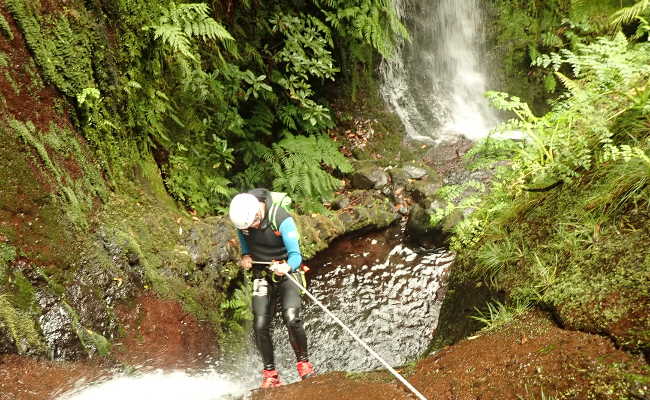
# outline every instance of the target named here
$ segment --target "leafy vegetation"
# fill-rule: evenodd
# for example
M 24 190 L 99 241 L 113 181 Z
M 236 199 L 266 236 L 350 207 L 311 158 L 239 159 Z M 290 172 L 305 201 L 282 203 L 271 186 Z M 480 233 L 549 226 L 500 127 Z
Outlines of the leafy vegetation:
M 548 99 L 556 96 L 564 90 L 553 71 L 530 64 L 541 55 L 558 52 L 562 49 L 574 50 L 576 45 L 589 42 L 601 35 L 610 33 L 612 29 L 609 16 L 627 6 L 631 6 L 634 1 L 604 0 L 554 0 L 542 2 L 529 2 L 517 0 L 492 0 L 491 14 L 495 21 L 490 30 L 490 36 L 494 36 L 494 64 L 498 70 L 497 77 L 505 91 L 525 100 L 537 116 L 549 110 Z
M 515 117 L 499 127 L 497 131 L 522 133 L 520 141 L 487 139 L 467 155 L 478 166 L 494 165 L 496 175 L 487 193 L 466 203 L 475 211 L 454 227 L 451 246 L 459 255 L 459 268 L 469 276 L 485 280 L 490 287 L 508 293 L 508 302 L 492 305 L 476 317 L 490 328 L 509 318 L 518 307 L 534 304 L 553 309 L 566 326 L 594 332 L 606 332 L 620 344 L 630 349 L 647 350 L 649 321 L 646 317 L 648 308 L 647 288 L 649 272 L 646 222 L 649 214 L 650 194 L 647 183 L 650 177 L 649 80 L 650 47 L 647 42 L 636 43 L 619 34 L 574 45 L 574 50 L 563 49 L 556 53 L 540 54 L 533 64 L 553 74 L 566 90 L 553 102 L 551 111 L 538 117 L 519 98 L 501 93 L 491 93 L 490 98 L 497 108 L 507 111 Z
M 528 310 L 528 305 L 524 304 L 518 303 L 511 307 L 504 304 L 498 301 L 494 303 L 487 303 L 487 310 L 477 310 L 477 315 L 473 316 L 472 318 L 484 324 L 483 331 L 489 331 L 497 329 L 506 325 L 514 321 L 516 317 L 522 314 Z
M 323 185 L 309 185 L 307 190 L 291 193 L 298 201 L 312 199 L 311 204 L 320 204 L 332 195 L 336 179 L 329 174 L 339 167 L 319 162 L 311 169 L 295 163 L 286 163 L 279 170 L 268 154 L 278 152 L 279 147 L 300 148 L 308 137 L 328 152 L 324 157 L 331 157 L 337 146 L 321 145 L 330 139 L 324 134 L 334 125 L 330 109 L 318 97 L 318 88 L 335 79 L 340 70 L 350 71 L 372 62 L 373 54 L 389 55 L 397 36 L 406 36 L 406 31 L 395 14 L 391 1 L 370 0 L 293 2 L 287 1 L 259 4 L 254 11 L 249 2 L 223 9 L 221 3 L 179 3 L 174 1 L 114 0 L 98 3 L 73 1 L 74 14 L 57 9 L 46 13 L 35 3 L 11 0 L 6 5 L 20 27 L 47 82 L 53 84 L 76 106 L 78 127 L 95 148 L 105 173 L 115 186 L 129 179 L 129 167 L 136 160 L 154 155 L 169 193 L 185 206 L 202 214 L 221 213 L 234 191 L 262 185 L 279 190 L 295 189 L 295 177 L 312 182 L 314 176 L 325 177 Z
M 352 165 L 338 150 L 334 142 L 323 136 L 299 137 L 290 136 L 273 145 L 271 151 L 266 156 L 274 177 L 273 187 L 289 193 L 297 193 L 303 201 L 299 206 L 308 209 L 324 209 L 318 199 L 332 200 L 331 194 L 342 187 L 342 182 L 325 171 L 348 173 L 352 171 Z

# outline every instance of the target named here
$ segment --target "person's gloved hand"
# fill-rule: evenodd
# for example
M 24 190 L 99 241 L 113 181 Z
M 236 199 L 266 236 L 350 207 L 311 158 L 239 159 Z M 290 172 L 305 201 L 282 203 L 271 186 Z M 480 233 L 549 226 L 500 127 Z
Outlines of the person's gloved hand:
M 290 272 L 291 271 L 291 267 L 285 262 L 275 262 L 268 268 L 272 271 L 278 276 L 282 276 Z
M 243 256 L 242 256 L 239 262 L 240 266 L 246 270 L 248 270 L 252 268 L 252 257 L 249 255 L 245 255 Z

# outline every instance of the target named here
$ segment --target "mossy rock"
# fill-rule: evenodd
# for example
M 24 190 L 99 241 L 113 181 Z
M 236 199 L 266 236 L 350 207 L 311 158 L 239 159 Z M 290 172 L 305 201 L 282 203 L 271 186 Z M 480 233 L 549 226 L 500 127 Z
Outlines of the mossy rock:
M 555 285 L 549 289 L 547 294 L 558 318 L 566 328 L 608 335 L 620 346 L 628 350 L 650 352 L 650 295 L 648 291 L 650 284 L 650 251 L 647 244 L 650 240 L 650 235 L 643 231 L 637 231 L 623 236 L 612 235 L 599 246 L 595 246 L 579 260 L 573 261 L 570 267 L 560 274 Z
M 480 282 L 464 278 L 457 265 L 453 264 L 450 268 L 448 281 L 446 286 L 440 289 L 442 293 L 438 294 L 445 297 L 438 318 L 438 323 L 431 341 L 425 354 L 427 354 L 453 344 L 467 337 L 483 328 L 484 324 L 470 317 L 478 315 L 478 310 L 483 310 L 487 304 L 496 300 L 503 300 L 503 293 L 500 293 Z
M 363 229 L 380 229 L 388 226 L 400 218 L 398 212 L 385 195 L 379 192 L 373 191 L 353 191 L 348 195 L 352 200 L 350 206 L 337 212 L 336 216 L 344 228 L 344 233 L 349 233 Z
M 387 227 L 401 217 L 387 198 L 379 192 L 371 190 L 357 190 L 345 194 L 345 202 L 347 206 L 330 214 L 295 215 L 301 235 L 301 248 L 304 259 L 309 259 L 319 251 L 326 249 L 333 240 L 340 236 L 360 230 L 372 230 Z

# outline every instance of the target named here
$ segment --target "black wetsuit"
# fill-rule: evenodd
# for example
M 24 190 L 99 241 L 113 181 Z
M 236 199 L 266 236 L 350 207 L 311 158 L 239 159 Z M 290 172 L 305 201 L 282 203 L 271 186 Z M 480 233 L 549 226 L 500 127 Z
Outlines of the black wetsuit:
M 307 340 L 303 325 L 303 321 L 300 317 L 301 301 L 300 289 L 286 277 L 275 276 L 263 266 L 253 264 L 253 297 L 252 306 L 254 318 L 254 329 L 256 345 L 263 359 L 264 369 L 269 370 L 275 370 L 274 351 L 271 336 L 271 322 L 279 304 L 282 313 L 283 320 L 287 328 L 291 345 L 295 353 L 297 361 L 308 361 Z M 264 219 L 259 228 L 240 232 L 239 239 L 245 241 L 248 252 L 255 261 L 287 260 L 288 254 L 282 236 L 278 231 L 274 231 L 268 218 L 271 202 L 270 193 L 265 189 L 255 189 L 248 192 L 266 204 L 266 211 Z M 279 207 L 276 217 L 276 227 L 280 227 L 284 220 L 291 217 L 287 211 Z M 298 272 L 291 274 L 297 282 L 302 282 Z

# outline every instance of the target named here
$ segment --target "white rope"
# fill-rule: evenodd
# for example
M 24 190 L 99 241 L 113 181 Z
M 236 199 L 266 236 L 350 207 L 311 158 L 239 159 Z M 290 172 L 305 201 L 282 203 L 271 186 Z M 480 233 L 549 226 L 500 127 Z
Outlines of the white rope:
M 308 291 L 289 274 L 285 275 L 296 285 L 316 304 L 331 317 L 348 333 L 359 343 L 373 356 L 384 365 L 385 368 L 389 371 L 412 392 L 421 400 L 428 400 L 422 394 L 401 375 L 395 370 L 373 350 L 359 337 L 352 331 L 337 317 L 329 310 Z

